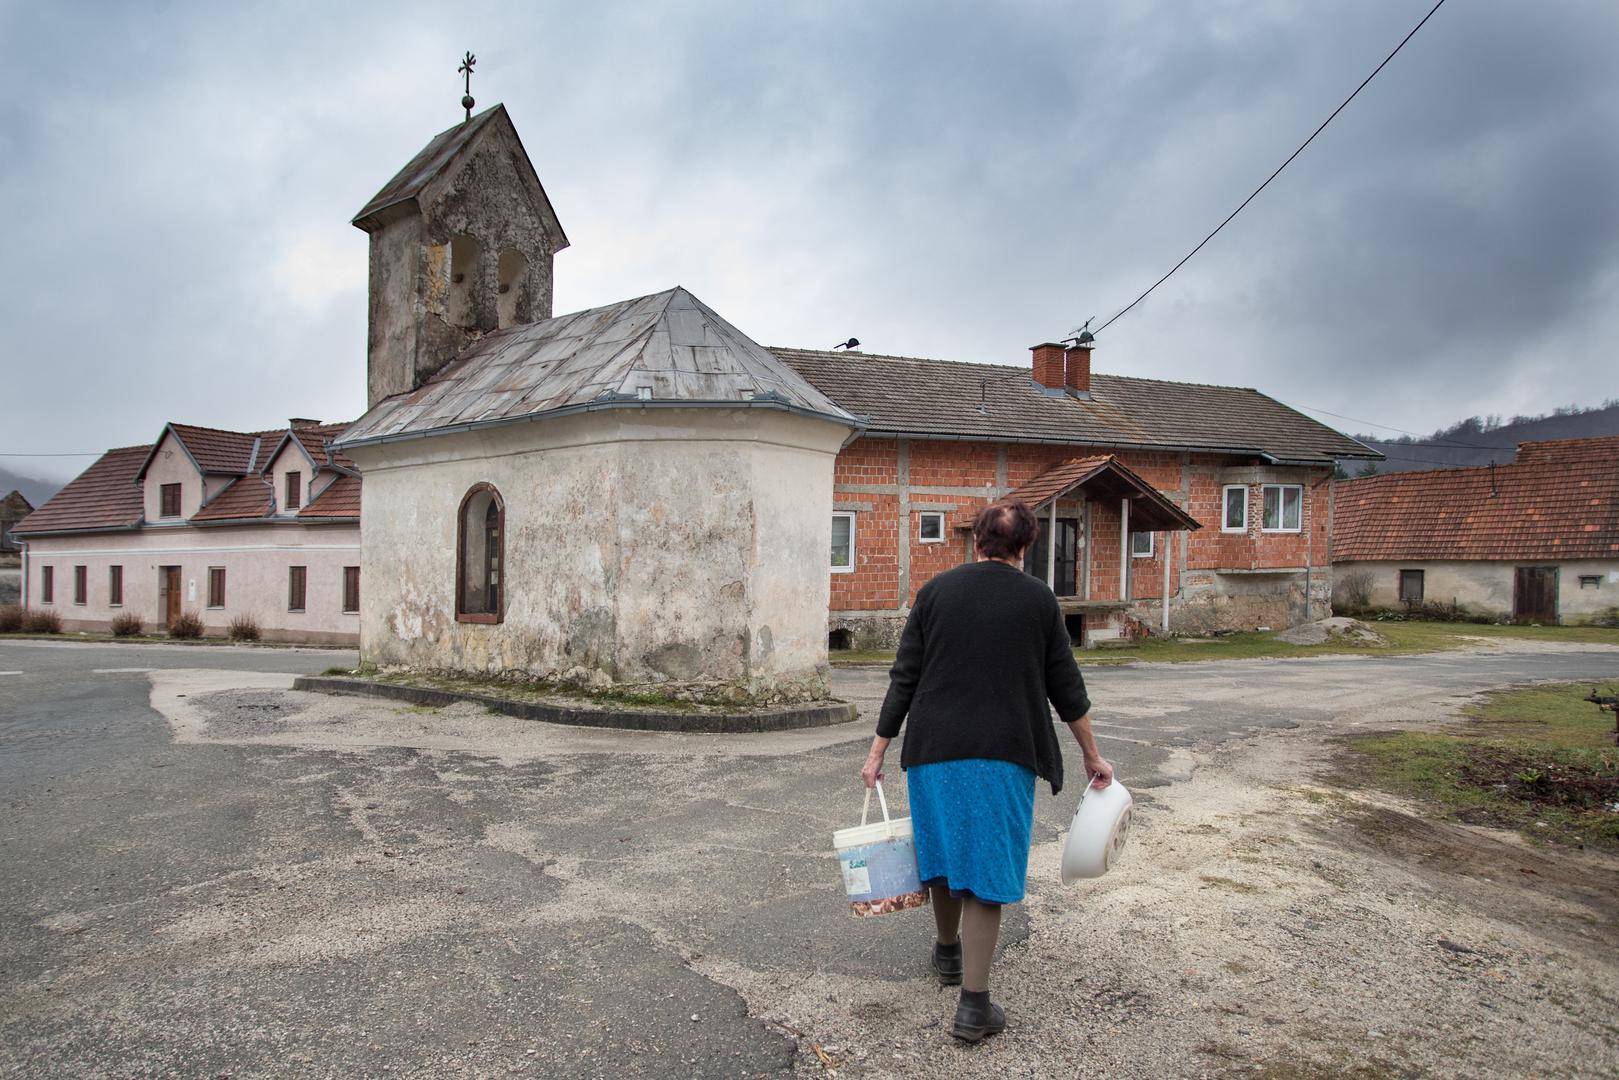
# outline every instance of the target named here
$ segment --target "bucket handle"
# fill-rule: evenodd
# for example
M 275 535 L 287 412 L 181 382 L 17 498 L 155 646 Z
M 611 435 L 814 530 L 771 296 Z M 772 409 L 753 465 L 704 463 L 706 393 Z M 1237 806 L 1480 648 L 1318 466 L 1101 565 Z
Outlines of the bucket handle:
M 884 821 L 890 832 L 893 833 L 893 825 L 883 791 L 881 781 L 876 781 L 875 787 Z M 868 818 L 872 792 L 873 788 L 867 788 L 862 812 L 861 825 L 866 826 Z

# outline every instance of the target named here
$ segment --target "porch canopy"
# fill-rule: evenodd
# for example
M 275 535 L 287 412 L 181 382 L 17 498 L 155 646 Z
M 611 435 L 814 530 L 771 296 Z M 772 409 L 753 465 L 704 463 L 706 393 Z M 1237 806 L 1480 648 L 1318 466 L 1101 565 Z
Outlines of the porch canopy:
M 1088 499 L 1117 506 L 1129 502 L 1128 519 L 1131 531 L 1147 532 L 1196 530 L 1202 526 L 1170 500 L 1118 461 L 1113 455 L 1070 460 L 1057 465 L 1006 496 L 1021 500 L 1038 515 L 1057 500 L 1077 490 Z M 954 522 L 957 529 L 970 529 L 976 513 L 974 509 L 958 512 Z

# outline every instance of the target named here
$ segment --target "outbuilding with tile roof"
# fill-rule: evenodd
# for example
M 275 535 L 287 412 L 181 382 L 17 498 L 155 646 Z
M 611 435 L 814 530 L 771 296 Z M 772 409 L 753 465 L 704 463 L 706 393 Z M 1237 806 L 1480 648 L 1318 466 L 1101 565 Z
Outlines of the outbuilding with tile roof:
M 1619 620 L 1619 437 L 1522 442 L 1512 464 L 1396 473 L 1341 482 L 1333 531 L 1333 569 L 1339 604 L 1355 608 L 1420 610 L 1434 606 L 1498 620 L 1552 624 Z

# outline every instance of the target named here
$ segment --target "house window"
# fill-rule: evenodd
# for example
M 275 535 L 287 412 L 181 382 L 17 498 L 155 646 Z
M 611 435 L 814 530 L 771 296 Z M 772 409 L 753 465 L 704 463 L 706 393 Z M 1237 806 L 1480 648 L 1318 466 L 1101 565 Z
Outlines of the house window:
M 1223 507 L 1222 532 L 1247 532 L 1248 488 L 1244 485 L 1227 485 L 1222 490 Z
M 459 514 L 457 561 L 457 617 L 459 621 L 493 623 L 502 621 L 504 608 L 503 565 L 504 504 L 497 490 L 489 484 L 477 484 L 463 498 Z
M 1154 553 L 1154 534 L 1150 532 L 1131 532 L 1131 556 L 1137 558 L 1151 558 Z
M 77 564 L 74 568 L 73 585 L 73 603 L 80 606 L 87 604 L 87 566 Z
M 348 566 L 343 568 L 343 613 L 358 613 L 359 607 L 360 566 Z
M 919 531 L 918 538 L 921 543 L 942 543 L 944 539 L 944 514 L 940 512 L 921 512 L 919 520 Z
M 123 567 L 119 565 L 114 565 L 109 568 L 109 584 L 108 588 L 109 606 L 117 607 L 123 605 Z
M 160 485 L 160 517 L 167 518 L 181 516 L 181 491 L 182 485 L 178 483 Z
M 208 571 L 208 598 L 207 607 L 212 608 L 221 608 L 225 607 L 226 583 L 226 572 L 224 567 L 210 567 Z M 300 602 L 297 607 L 303 607 Z
M 289 590 L 288 611 L 293 612 L 301 612 L 305 610 L 306 598 L 307 566 L 291 566 L 289 570 Z
M 1602 581 L 1602 575 L 1579 575 L 1579 586 L 1581 589 L 1590 588 L 1600 588 Z
M 831 526 L 830 568 L 833 573 L 845 573 L 852 572 L 854 568 L 855 546 L 855 516 L 853 512 L 833 512 Z
M 41 602 L 48 604 L 54 602 L 54 567 L 44 565 L 41 569 Z
M 302 484 L 300 471 L 290 471 L 285 474 L 285 492 L 284 509 L 289 511 L 298 509 L 301 505 Z
M 1297 485 L 1263 485 L 1262 532 L 1298 532 L 1302 530 L 1302 487 Z
M 1399 573 L 1399 598 L 1402 602 L 1411 603 L 1421 603 L 1424 598 L 1424 569 L 1401 569 Z

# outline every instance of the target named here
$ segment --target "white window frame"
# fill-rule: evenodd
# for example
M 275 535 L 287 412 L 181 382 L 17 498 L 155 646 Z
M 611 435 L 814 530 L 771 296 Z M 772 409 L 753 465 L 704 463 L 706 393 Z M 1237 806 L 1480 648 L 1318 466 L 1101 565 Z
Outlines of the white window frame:
M 1235 534 L 1248 532 L 1248 525 L 1249 503 L 1251 498 L 1248 485 L 1244 484 L 1229 484 L 1223 486 L 1221 490 L 1221 532 Z M 1228 499 L 1228 493 L 1233 490 L 1243 491 L 1242 512 L 1242 519 L 1238 525 L 1232 526 L 1227 519 Z
M 1134 531 L 1130 534 L 1130 550 L 1132 558 L 1153 558 L 1155 551 L 1155 533 L 1148 531 L 1144 532 Z M 1147 536 L 1147 546 L 1145 551 L 1138 551 L 1136 545 L 1137 536 Z
M 832 515 L 833 520 L 840 518 L 847 519 L 849 530 L 849 565 L 845 566 L 831 565 L 831 556 L 829 543 L 829 567 L 831 573 L 850 573 L 854 572 L 856 561 L 856 513 L 852 511 L 834 511 Z
M 940 511 L 920 511 L 919 515 L 918 528 L 918 542 L 926 544 L 945 543 L 945 514 Z M 931 538 L 923 536 L 923 525 L 930 517 L 938 520 L 938 536 Z
M 1303 521 L 1303 486 L 1296 484 L 1266 484 L 1261 486 L 1261 532 L 1266 533 L 1301 533 Z M 1278 528 L 1268 528 L 1264 527 L 1264 509 L 1265 493 L 1273 489 L 1280 491 L 1278 510 Z M 1285 494 L 1289 489 L 1298 492 L 1298 525 L 1293 527 L 1285 527 Z

